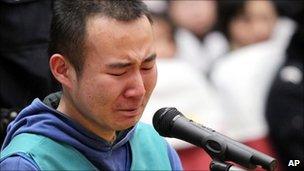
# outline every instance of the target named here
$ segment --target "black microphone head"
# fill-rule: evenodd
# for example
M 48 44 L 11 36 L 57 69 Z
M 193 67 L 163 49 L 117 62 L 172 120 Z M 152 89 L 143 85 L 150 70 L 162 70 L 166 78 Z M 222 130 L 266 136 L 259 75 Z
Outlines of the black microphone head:
M 166 107 L 160 109 L 154 114 L 153 119 L 153 125 L 156 131 L 161 135 L 167 137 L 171 137 L 170 134 L 172 126 L 172 124 L 171 124 L 174 118 L 179 115 L 183 116 L 176 108 L 172 107 Z

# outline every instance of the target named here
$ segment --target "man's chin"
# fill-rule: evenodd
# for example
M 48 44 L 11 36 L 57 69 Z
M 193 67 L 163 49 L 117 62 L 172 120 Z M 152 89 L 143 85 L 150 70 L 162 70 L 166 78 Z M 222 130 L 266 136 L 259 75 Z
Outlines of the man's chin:
M 126 123 L 121 123 L 121 124 L 117 126 L 116 130 L 119 131 L 125 130 L 135 126 L 139 121 L 140 120 L 134 120 L 134 121 Z

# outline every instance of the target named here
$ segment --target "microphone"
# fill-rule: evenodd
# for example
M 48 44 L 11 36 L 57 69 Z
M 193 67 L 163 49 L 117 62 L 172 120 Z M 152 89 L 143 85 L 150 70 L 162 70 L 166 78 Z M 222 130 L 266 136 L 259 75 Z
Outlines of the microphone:
M 213 130 L 186 118 L 186 117 L 175 108 L 169 108 L 161 108 L 154 114 L 153 119 L 153 125 L 156 131 L 162 136 L 167 137 L 171 137 L 183 140 L 190 143 L 203 148 L 212 158 L 217 160 L 224 161 L 231 161 L 249 169 L 253 169 L 261 165 L 264 169 L 273 171 L 277 164 L 277 160 L 263 153 L 249 147 L 232 139 Z

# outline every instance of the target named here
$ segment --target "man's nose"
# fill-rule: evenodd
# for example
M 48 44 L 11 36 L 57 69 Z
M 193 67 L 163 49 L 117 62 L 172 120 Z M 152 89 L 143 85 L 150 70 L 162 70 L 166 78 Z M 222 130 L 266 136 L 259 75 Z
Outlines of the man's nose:
M 124 96 L 127 98 L 141 98 L 145 95 L 146 91 L 144 84 L 144 81 L 142 76 L 140 72 L 140 71 L 136 73 L 132 78 L 131 80 L 130 78 L 130 84 L 129 88 L 125 91 Z

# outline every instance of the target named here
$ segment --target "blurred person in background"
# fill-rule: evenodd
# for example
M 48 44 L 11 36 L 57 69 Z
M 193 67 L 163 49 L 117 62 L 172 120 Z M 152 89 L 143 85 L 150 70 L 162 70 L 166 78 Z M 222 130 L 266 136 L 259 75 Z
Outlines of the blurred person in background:
M 268 40 L 271 36 L 274 28 L 277 21 L 277 13 L 274 5 L 271 1 L 265 0 L 267 1 L 219 1 L 219 7 L 218 26 L 220 30 L 226 37 L 229 43 L 229 49 L 234 50 L 245 46 L 264 41 Z
M 30 103 L 35 97 L 43 98 L 49 93 L 59 89 L 58 84 L 52 79 L 49 68 L 48 61 L 48 52 L 49 33 L 52 14 L 51 8 L 52 4 L 52 0 L 46 0 L 42 1 L 36 0 L 0 0 L 0 145 L 1 145 L 5 136 L 6 128 L 9 122 L 16 117 L 17 113 L 24 107 Z
M 158 56 L 157 62 L 158 70 L 158 81 L 144 112 L 141 121 L 151 124 L 153 115 L 157 110 L 163 107 L 168 107 L 172 106 L 177 108 L 184 113 L 188 117 L 198 122 L 220 131 L 222 130 L 221 116 L 222 114 L 217 96 L 215 91 L 209 82 L 201 73 L 198 69 L 194 68 L 188 63 L 180 58 L 179 50 L 177 49 L 175 35 L 176 27 L 165 12 L 160 13 L 154 13 L 153 18 L 153 29 L 155 37 L 154 44 L 155 49 Z M 173 138 L 168 138 L 168 140 L 178 152 L 185 170 L 190 170 L 197 169 L 204 170 L 208 169 L 211 159 L 202 149 L 180 140 Z
M 220 108 L 218 99 L 215 91 L 206 78 L 202 76 L 198 70 L 192 68 L 190 64 L 178 58 L 179 54 L 176 48 L 176 43 L 174 37 L 174 27 L 167 16 L 162 14 L 160 15 L 153 15 L 154 22 L 153 29 L 155 37 L 154 43 L 158 57 L 157 61 L 159 77 L 155 89 L 145 110 L 146 122 L 151 123 L 152 119 L 151 114 L 155 113 L 159 109 L 165 106 L 173 106 L 179 109 L 187 115 L 188 117 L 201 123 L 206 122 L 207 125 L 216 129 L 221 129 L 221 124 L 219 120 L 221 117 L 222 112 Z M 177 143 L 175 147 L 180 147 Z
M 304 95 L 303 78 L 303 71 L 304 63 L 303 65 L 304 53 L 304 3 L 302 2 L 288 4 L 292 10 L 287 11 L 289 16 L 295 19 L 298 25 L 296 31 L 293 35 L 285 54 L 286 58 L 283 64 L 277 72 L 274 80 L 273 81 L 268 95 L 266 109 L 266 118 L 269 128 L 269 132 L 270 138 L 277 152 L 285 170 L 304 170 L 304 124 L 303 126 L 304 118 L 304 112 L 303 108 L 304 100 L 303 93 Z M 300 160 L 300 164 L 298 166 L 294 167 L 289 166 L 290 160 Z
M 213 29 L 217 20 L 217 1 L 185 1 L 187 0 L 179 1 L 169 0 L 168 7 L 168 11 L 169 15 L 178 28 L 177 29 L 175 37 L 176 37 L 176 43 L 181 59 L 186 61 L 193 67 L 199 70 L 203 74 L 208 74 L 214 60 L 221 54 L 225 51 L 226 45 L 226 41 L 222 35 L 217 32 L 212 32 Z
M 272 155 L 275 153 L 268 142 L 268 129 L 266 121 L 264 117 L 267 96 L 271 83 L 279 67 L 284 62 L 284 54 L 292 34 L 295 28 L 295 24 L 291 19 L 278 17 L 275 4 L 271 1 L 219 1 L 218 7 L 219 11 L 219 26 L 228 41 L 227 50 L 217 61 L 212 71 L 211 78 L 220 96 L 223 108 L 226 114 L 224 119 L 227 130 L 226 134 L 231 137 L 248 145 L 252 146 L 265 153 Z

